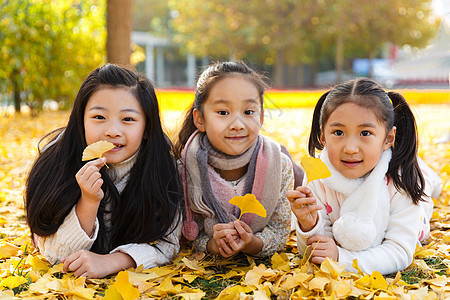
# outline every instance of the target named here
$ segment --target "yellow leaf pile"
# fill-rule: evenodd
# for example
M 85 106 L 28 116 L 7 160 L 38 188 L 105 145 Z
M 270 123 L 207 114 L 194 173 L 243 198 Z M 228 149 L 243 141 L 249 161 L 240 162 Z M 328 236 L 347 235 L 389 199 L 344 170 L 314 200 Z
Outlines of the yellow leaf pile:
M 68 113 L 63 112 L 43 113 L 34 119 L 28 116 L 0 116 L 0 299 L 12 299 L 14 294 L 19 299 L 189 299 L 345 299 L 351 297 L 358 299 L 450 299 L 450 176 L 450 143 L 436 145 L 433 141 L 443 135 L 450 126 L 450 104 L 413 106 L 414 112 L 419 116 L 418 123 L 420 142 L 419 154 L 428 165 L 438 172 L 443 180 L 443 192 L 435 201 L 431 235 L 427 242 L 417 248 L 414 262 L 407 270 L 388 276 L 382 276 L 376 272 L 370 274 L 348 272 L 329 259 L 319 266 L 309 262 L 307 257 L 297 251 L 295 233 L 291 234 L 287 242 L 286 250 L 265 259 L 258 259 L 240 254 L 228 259 L 222 259 L 201 253 L 193 253 L 191 245 L 183 245 L 181 251 L 171 264 L 144 270 L 140 267 L 123 271 L 103 279 L 75 278 L 72 273 L 62 274 L 62 264 L 51 266 L 31 244 L 30 235 L 24 219 L 23 189 L 27 173 L 37 153 L 37 143 L 44 134 L 54 129 L 66 125 Z M 303 108 L 280 111 L 267 111 L 270 117 L 266 117 L 262 133 L 287 146 L 296 162 L 307 155 L 305 150 L 313 108 Z M 166 124 L 176 124 L 180 113 L 163 111 L 163 117 Z M 354 262 L 353 267 L 358 270 L 358 264 Z M 172 133 L 177 131 L 168 126 Z M 254 212 L 252 205 L 249 212 Z
M 104 153 L 114 148 L 115 146 L 114 144 L 103 140 L 101 140 L 87 146 L 84 150 L 82 156 L 82 161 L 85 161 L 97 158 L 101 158 L 103 154 Z
M 266 217 L 266 211 L 263 205 L 256 199 L 255 195 L 251 194 L 247 194 L 243 196 L 235 196 L 228 202 L 240 208 L 240 214 L 239 219 L 241 218 L 244 213 L 253 213 L 257 215 L 262 217 Z

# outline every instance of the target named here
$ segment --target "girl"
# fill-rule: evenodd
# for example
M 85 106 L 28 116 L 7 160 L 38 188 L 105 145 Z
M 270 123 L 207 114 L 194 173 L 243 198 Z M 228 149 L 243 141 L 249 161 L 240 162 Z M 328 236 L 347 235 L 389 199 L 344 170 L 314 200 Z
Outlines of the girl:
M 431 195 L 431 189 L 419 166 L 417 156 L 417 136 L 415 119 L 406 101 L 400 94 L 393 92 L 386 93 L 379 85 L 369 79 L 362 78 L 340 84 L 322 96 L 315 107 L 308 147 L 310 155 L 314 156 L 316 149 L 323 150 L 320 157 L 331 171 L 331 177 L 313 181 L 306 186 L 299 187 L 294 191 L 289 191 L 287 196 L 291 202 L 291 206 L 296 218 L 298 247 L 301 254 L 309 244 L 313 250 L 311 256 L 313 262 L 320 263 L 327 257 L 346 265 L 347 270 L 353 271 L 352 262 L 356 258 L 362 271 L 369 273 L 375 270 L 385 274 L 393 273 L 408 267 L 412 261 L 418 239 L 425 239 L 429 232 L 429 220 L 431 216 L 433 203 L 427 195 Z
M 171 146 L 161 127 L 158 105 L 153 86 L 146 77 L 112 64 L 108 64 L 93 71 L 83 83 L 78 93 L 67 126 L 56 135 L 36 160 L 28 177 L 25 199 L 27 220 L 40 252 L 52 263 L 63 261 L 63 271 L 74 271 L 74 276 L 85 276 L 89 278 L 100 278 L 127 268 L 142 265 L 147 268 L 166 263 L 179 251 L 179 209 L 181 197 L 175 163 L 171 151 Z M 83 150 L 86 146 L 100 140 L 112 142 L 116 147 L 104 154 L 102 158 L 85 163 L 81 160 Z M 102 168 L 107 162 L 109 168 Z
M 281 153 L 279 144 L 259 134 L 263 121 L 263 100 L 265 88 L 263 77 L 252 70 L 244 62 L 222 62 L 208 67 L 200 76 L 197 82 L 194 102 L 187 115 L 179 135 L 177 149 L 180 154 L 186 206 L 187 221 L 184 227 L 184 236 L 191 240 L 195 240 L 194 245 L 197 250 L 229 257 L 239 252 L 261 256 L 270 255 L 283 248 L 290 229 L 290 212 L 286 192 L 293 183 L 293 173 L 291 163 L 288 157 Z M 264 218 L 251 214 L 243 214 L 241 221 L 235 220 L 240 214 L 237 207 L 228 203 L 232 197 L 245 195 L 252 192 L 266 209 L 268 217 Z M 194 222 L 191 210 L 195 213 L 196 222 Z

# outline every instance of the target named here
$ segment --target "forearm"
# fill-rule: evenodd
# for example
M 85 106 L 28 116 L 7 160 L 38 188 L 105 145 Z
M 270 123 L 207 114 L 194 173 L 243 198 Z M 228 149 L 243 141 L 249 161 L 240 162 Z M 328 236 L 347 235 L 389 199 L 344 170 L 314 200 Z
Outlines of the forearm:
M 94 229 L 95 222 L 100 202 L 98 201 L 94 201 L 90 200 L 83 196 L 82 195 L 77 204 L 76 209 L 76 214 L 78 218 L 81 228 L 85 231 L 88 236 L 92 236 Z

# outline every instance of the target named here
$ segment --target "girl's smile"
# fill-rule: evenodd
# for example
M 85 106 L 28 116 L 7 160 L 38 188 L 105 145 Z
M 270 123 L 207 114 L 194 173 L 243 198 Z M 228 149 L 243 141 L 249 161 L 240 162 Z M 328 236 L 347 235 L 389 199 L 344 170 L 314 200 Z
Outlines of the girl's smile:
M 342 162 L 346 167 L 351 168 L 355 168 L 359 166 L 359 165 L 363 162 L 359 160 L 359 161 L 342 160 Z

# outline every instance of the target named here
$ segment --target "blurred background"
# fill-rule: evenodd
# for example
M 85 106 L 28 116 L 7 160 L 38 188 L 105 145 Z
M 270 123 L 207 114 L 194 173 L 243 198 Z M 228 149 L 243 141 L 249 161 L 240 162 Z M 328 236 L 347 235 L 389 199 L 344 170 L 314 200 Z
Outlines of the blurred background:
M 0 107 L 19 111 L 24 104 L 36 113 L 47 107 L 70 108 L 81 83 L 90 71 L 107 62 L 118 63 L 145 73 L 155 84 L 158 89 L 192 90 L 198 73 L 212 61 L 241 59 L 270 78 L 272 88 L 296 90 L 324 89 L 344 80 L 360 76 L 371 77 L 388 88 L 449 89 L 450 59 L 450 0 L 258 0 L 244 1 L 222 0 L 211 1 L 197 0 L 25 0 L 1 0 L 0 9 Z

